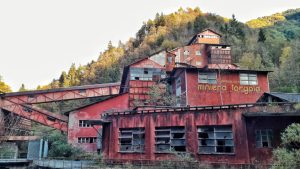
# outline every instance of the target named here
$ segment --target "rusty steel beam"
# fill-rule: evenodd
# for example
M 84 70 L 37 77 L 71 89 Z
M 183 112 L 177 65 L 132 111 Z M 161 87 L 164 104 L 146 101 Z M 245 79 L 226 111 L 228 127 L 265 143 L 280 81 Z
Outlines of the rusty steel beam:
M 2 99 L 0 102 L 0 108 L 16 114 L 22 117 L 39 123 L 62 131 L 67 132 L 68 122 L 68 117 L 63 115 L 57 114 L 41 109 L 28 105 L 22 105 L 14 102 L 10 100 Z
M 6 93 L 1 95 L 1 97 L 7 100 L 20 104 L 32 104 L 43 103 L 59 101 L 68 100 L 72 100 L 79 99 L 96 97 L 105 96 L 115 95 L 119 94 L 120 84 L 121 83 L 109 83 L 105 84 L 89 85 L 82 86 L 78 86 L 67 88 L 63 88 L 44 90 L 29 91 L 21 92 Z
M 109 83 L 105 84 L 100 84 L 92 85 L 78 86 L 66 88 L 62 88 L 45 90 L 41 90 L 20 92 L 7 93 L 1 94 L 0 103 L 0 108 L 16 114 L 22 117 L 39 123 L 47 126 L 55 128 L 62 131 L 67 131 L 68 123 L 68 117 L 66 116 L 47 111 L 43 109 L 30 105 L 32 104 L 52 102 L 67 100 L 71 100 L 89 98 L 95 97 L 116 95 L 119 94 L 120 87 L 120 83 Z

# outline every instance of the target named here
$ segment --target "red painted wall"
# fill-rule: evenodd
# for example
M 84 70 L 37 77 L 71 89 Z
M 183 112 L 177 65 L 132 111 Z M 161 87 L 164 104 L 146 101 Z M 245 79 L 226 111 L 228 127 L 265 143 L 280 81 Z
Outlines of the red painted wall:
M 239 71 L 233 72 L 234 71 L 228 72 L 221 72 L 221 78 L 217 72 L 217 78 L 218 84 L 204 84 L 198 83 L 198 70 L 187 70 L 187 97 L 188 95 L 187 101 L 187 105 L 193 106 L 208 105 L 236 104 L 247 103 L 255 103 L 261 96 L 265 92 L 269 92 L 269 87 L 268 82 L 267 73 L 257 73 L 258 85 L 252 85 L 254 86 L 246 85 L 240 85 L 239 76 Z M 248 92 L 244 89 L 249 89 L 249 87 L 257 91 Z M 225 91 L 225 87 L 222 89 L 216 87 L 221 86 L 227 86 Z M 213 88 L 214 85 L 216 88 Z M 207 88 L 212 87 L 209 89 Z
M 206 45 L 204 44 L 191 44 L 193 45 L 181 47 L 176 49 L 171 52 L 174 54 L 176 54 L 179 59 L 181 63 L 187 63 L 194 66 L 201 68 L 206 66 L 208 63 L 206 48 Z M 196 51 L 201 51 L 201 55 L 196 55 Z M 188 55 L 184 55 L 184 51 L 189 51 L 189 53 Z M 201 64 L 197 64 L 197 62 L 199 63 Z
M 283 130 L 289 125 L 293 123 L 299 123 L 300 121 L 300 120 L 299 116 L 289 117 L 288 116 L 284 117 L 280 116 L 281 117 L 268 117 L 264 116 L 262 117 L 246 117 L 247 133 L 249 145 L 249 152 L 251 159 L 249 160 L 253 163 L 270 163 L 272 158 L 272 154 L 273 148 L 280 146 L 280 137 Z M 273 133 L 272 148 L 257 148 L 256 146 L 256 142 L 255 131 L 261 129 L 272 129 Z
M 73 145 L 82 149 L 88 152 L 95 152 L 97 151 L 97 147 L 96 143 L 78 143 L 78 137 L 98 137 L 98 134 L 96 130 L 92 127 L 79 127 L 79 120 L 98 120 L 102 117 L 99 116 L 104 112 L 108 110 L 112 110 L 123 111 L 128 109 L 128 94 L 126 93 L 121 95 L 120 95 L 103 101 L 81 109 L 75 111 L 70 113 L 69 116 L 68 137 L 68 142 Z
M 119 160 L 123 161 L 130 160 L 163 160 L 173 158 L 172 154 L 166 153 L 155 153 L 155 127 L 176 126 L 185 126 L 187 151 L 191 153 L 199 160 L 205 162 L 211 162 L 248 163 L 249 159 L 246 129 L 244 124 L 244 120 L 240 109 L 228 109 L 226 110 L 207 110 L 199 112 L 181 112 L 159 113 L 143 114 L 129 115 L 123 116 L 125 115 L 114 116 L 111 118 L 112 122 L 106 129 L 104 148 L 104 155 L 105 159 Z M 206 125 L 232 125 L 233 134 L 235 149 L 235 153 L 231 155 L 220 154 L 216 155 L 202 155 L 198 154 L 198 142 L 197 127 Z M 136 127 L 145 127 L 145 153 L 119 153 L 119 143 L 118 139 L 119 135 L 119 128 L 133 128 Z

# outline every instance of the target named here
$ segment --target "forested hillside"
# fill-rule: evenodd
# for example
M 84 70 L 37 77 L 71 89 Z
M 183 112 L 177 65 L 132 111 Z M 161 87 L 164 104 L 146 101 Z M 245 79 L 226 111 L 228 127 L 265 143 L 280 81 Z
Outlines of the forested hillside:
M 102 53 L 96 61 L 93 61 L 86 65 L 77 67 L 73 63 L 68 72 L 63 72 L 59 78 L 53 80 L 51 84 L 44 86 L 39 86 L 38 89 L 65 87 L 78 85 L 114 82 L 119 81 L 124 66 L 159 50 L 164 49 L 169 49 L 186 44 L 191 37 L 195 34 L 206 28 L 214 29 L 222 34 L 223 43 L 232 44 L 233 53 L 233 61 L 243 67 L 253 69 L 270 69 L 275 71 L 270 76 L 270 85 L 272 91 L 296 92 L 300 92 L 300 9 L 291 10 L 269 16 L 256 19 L 250 21 L 245 24 L 238 21 L 233 14 L 231 19 L 226 18 L 210 13 L 204 13 L 198 8 L 193 9 L 189 8 L 185 10 L 181 8 L 178 11 L 168 15 L 157 14 L 154 19 L 150 19 L 142 25 L 134 38 L 130 38 L 126 43 L 119 42 L 118 46 L 113 46 L 110 41 L 106 50 Z

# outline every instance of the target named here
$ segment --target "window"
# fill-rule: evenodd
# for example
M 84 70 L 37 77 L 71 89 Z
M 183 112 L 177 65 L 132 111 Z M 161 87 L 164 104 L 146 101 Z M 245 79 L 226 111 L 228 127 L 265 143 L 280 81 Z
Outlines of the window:
M 257 76 L 256 74 L 252 74 L 240 73 L 240 84 L 243 85 L 255 85 L 259 84 L 257 82 Z
M 97 141 L 97 137 L 78 137 L 78 143 L 96 143 Z
M 125 129 L 120 129 L 119 136 L 119 140 L 120 152 L 144 152 L 145 133 L 144 128 L 123 128 Z
M 87 120 L 79 120 L 79 127 L 92 127 L 91 124 L 88 123 Z
M 201 56 L 201 51 L 199 50 L 197 50 L 196 53 L 197 56 Z
M 217 74 L 215 73 L 207 73 L 199 72 L 198 75 L 198 82 L 201 83 L 216 84 L 217 82 Z
M 155 130 L 155 142 L 156 152 L 169 152 L 173 151 L 184 152 L 186 151 L 185 134 L 185 128 L 180 126 L 176 127 L 156 127 Z
M 234 144 L 232 131 L 232 127 L 230 126 L 207 126 L 203 127 L 199 127 L 198 130 L 198 137 L 199 153 L 204 154 L 230 154 L 234 153 Z
M 181 79 L 179 76 L 176 80 L 176 89 L 175 93 L 176 97 L 176 105 L 179 106 L 180 106 L 181 100 Z
M 170 65 L 172 62 L 172 57 L 170 56 L 168 58 L 167 56 L 167 61 Z
M 268 147 L 271 148 L 272 146 L 273 135 L 273 131 L 270 129 L 264 129 L 262 130 L 256 130 L 256 147 L 260 148 L 264 147 Z
M 155 79 L 154 77 L 159 77 L 163 78 L 163 77 L 165 74 L 165 72 L 160 69 L 152 68 L 130 68 L 130 80 L 138 80 L 147 81 L 151 81 Z
M 189 55 L 189 51 L 187 50 L 185 50 L 184 53 L 184 55 Z

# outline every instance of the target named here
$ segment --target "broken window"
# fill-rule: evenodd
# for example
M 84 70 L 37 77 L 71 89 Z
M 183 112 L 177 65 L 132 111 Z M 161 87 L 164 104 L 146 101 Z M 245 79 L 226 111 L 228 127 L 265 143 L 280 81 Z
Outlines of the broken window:
M 260 130 L 256 130 L 256 147 L 260 148 L 265 147 L 271 148 L 272 146 L 273 135 L 273 131 L 270 129 L 264 129 Z
M 199 153 L 204 154 L 229 154 L 234 153 L 234 144 L 232 132 L 232 127 L 230 126 L 206 126 L 204 127 L 198 127 L 198 137 Z
M 78 143 L 96 143 L 97 141 L 97 137 L 78 137 Z
M 86 121 L 88 120 L 79 120 L 79 127 L 91 127 L 91 124 Z
M 152 80 L 163 78 L 165 74 L 165 72 L 160 69 L 154 68 L 130 68 L 130 79 L 133 80 L 151 81 L 154 81 Z
M 184 152 L 186 151 L 185 134 L 185 128 L 183 127 L 156 127 L 155 130 L 155 142 L 156 152 L 169 152 L 173 151 Z
M 145 133 L 145 132 L 144 128 L 123 128 L 125 129 L 120 129 L 119 136 L 119 140 L 120 152 L 144 152 Z
M 258 84 L 257 79 L 257 74 L 250 74 L 244 73 L 240 73 L 240 84 L 243 85 L 256 85 Z
M 215 84 L 217 83 L 217 74 L 212 72 L 210 73 L 199 72 L 198 75 L 198 82 L 200 83 Z

